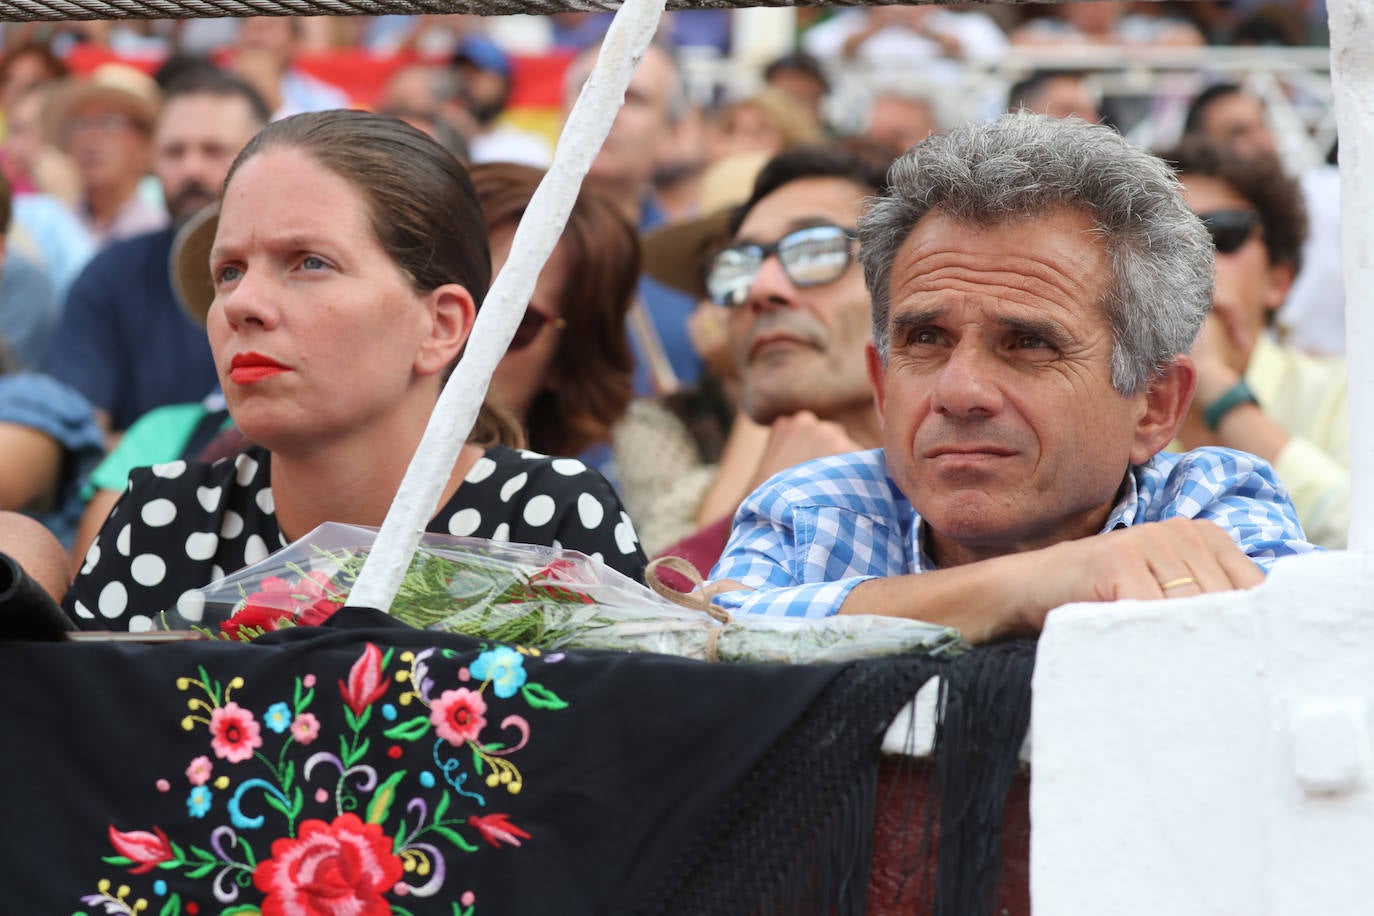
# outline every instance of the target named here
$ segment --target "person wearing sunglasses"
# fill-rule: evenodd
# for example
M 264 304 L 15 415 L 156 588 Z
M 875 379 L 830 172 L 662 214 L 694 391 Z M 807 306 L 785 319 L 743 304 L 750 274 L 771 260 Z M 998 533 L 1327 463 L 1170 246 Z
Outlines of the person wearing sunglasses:
M 701 569 L 709 569 L 719 557 L 730 529 L 730 518 L 745 495 L 774 474 L 805 460 L 878 445 L 879 437 L 872 390 L 865 371 L 865 349 L 870 339 L 869 302 L 856 257 L 855 225 L 865 200 L 880 190 L 891 156 L 874 151 L 865 155 L 837 144 L 797 147 L 778 154 L 761 167 L 743 204 L 700 218 L 694 226 L 670 227 L 645 240 L 648 273 L 721 308 L 740 410 L 714 466 L 701 469 L 711 478 L 696 502 L 696 531 L 661 551 L 685 557 Z M 632 513 L 637 505 L 625 491 Z
M 624 414 L 632 398 L 634 362 L 626 332 L 626 317 L 632 304 L 640 268 L 638 233 L 603 192 L 589 184 L 579 192 L 560 240 L 538 279 L 522 320 L 490 383 L 489 400 L 513 416 L 524 429 L 530 448 L 552 456 L 576 457 L 609 441 L 611 428 Z M 507 163 L 474 165 L 471 173 L 488 226 L 494 270 L 499 271 L 508 257 L 515 230 L 544 174 L 541 169 Z
M 1178 170 L 1187 201 L 1208 229 L 1215 247 L 1215 283 L 1212 306 L 1191 352 L 1198 374 L 1197 394 L 1177 440 L 1183 449 L 1215 444 L 1250 452 L 1270 461 L 1292 496 L 1308 539 L 1327 548 L 1345 548 L 1350 517 L 1349 429 L 1345 361 L 1337 357 L 1313 357 L 1275 335 L 1275 315 L 1284 304 L 1301 264 L 1305 229 L 1303 198 L 1298 183 L 1285 176 L 1275 156 L 1244 156 L 1218 143 L 1198 136 L 1163 154 Z
M 860 259 L 872 304 L 872 337 L 865 356 L 881 423 L 881 448 L 817 459 L 777 474 L 740 506 L 725 553 L 710 575 L 716 603 L 729 612 L 815 618 L 848 612 L 908 617 L 951 626 L 973 643 L 1037 633 L 1051 609 L 1075 601 L 1176 598 L 1257 585 L 1278 557 L 1313 551 L 1273 470 L 1260 458 L 1208 447 L 1177 456 L 1163 451 L 1184 421 L 1197 377 L 1188 351 L 1211 303 L 1212 243 L 1201 221 L 1189 211 L 1168 166 L 1104 126 L 1022 112 L 931 136 L 898 159 L 887 174 L 887 189 L 857 221 Z M 737 240 L 755 245 L 728 261 L 737 274 L 760 262 L 781 283 L 783 259 L 771 256 L 789 229 Z M 823 262 L 807 245 L 790 274 L 814 279 Z M 749 336 L 757 361 L 772 360 L 767 333 Z M 717 276 L 722 293 L 741 282 Z

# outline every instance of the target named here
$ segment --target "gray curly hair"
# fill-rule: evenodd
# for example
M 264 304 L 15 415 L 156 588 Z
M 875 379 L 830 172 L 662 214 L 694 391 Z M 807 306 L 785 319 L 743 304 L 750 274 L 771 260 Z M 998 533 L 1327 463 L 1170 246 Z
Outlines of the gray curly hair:
M 1127 396 L 1139 393 L 1177 354 L 1188 351 L 1211 304 L 1214 250 L 1208 232 L 1184 202 L 1177 179 L 1164 161 L 1133 145 L 1111 129 L 1072 118 L 1060 120 L 1019 111 L 987 124 L 960 127 L 916 145 L 891 166 L 887 194 L 875 200 L 859 223 L 860 259 L 871 298 L 874 340 L 885 362 L 889 347 L 890 274 L 896 254 L 921 218 L 933 210 L 973 226 L 990 226 L 1037 217 L 1064 208 L 1082 211 L 1094 220 L 1114 273 L 1103 303 L 1113 335 L 1111 366 L 1113 387 Z

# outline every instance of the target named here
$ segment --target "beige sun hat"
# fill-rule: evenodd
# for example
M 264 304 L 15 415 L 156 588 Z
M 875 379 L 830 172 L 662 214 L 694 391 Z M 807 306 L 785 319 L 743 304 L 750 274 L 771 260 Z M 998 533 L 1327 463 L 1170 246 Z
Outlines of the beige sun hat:
M 209 261 L 218 223 L 219 203 L 215 202 L 199 210 L 179 229 L 174 237 L 169 258 L 169 270 L 175 295 L 184 312 L 198 325 L 204 327 L 208 312 L 214 299 L 214 288 Z
M 152 129 L 160 107 L 161 93 L 155 80 L 142 71 L 128 64 L 109 62 L 96 67 L 88 77 L 70 79 L 55 91 L 45 110 L 43 118 L 44 133 L 50 144 L 65 151 L 64 125 L 75 110 L 97 103 L 125 113 L 146 130 Z
M 642 252 L 645 273 L 659 282 L 691 294 L 698 299 L 708 297 L 704 277 L 705 259 L 714 243 L 723 238 L 734 210 L 749 199 L 757 175 L 772 156 L 764 152 L 744 152 L 724 157 L 707 168 L 702 177 L 699 198 L 701 216 L 652 230 L 643 237 Z

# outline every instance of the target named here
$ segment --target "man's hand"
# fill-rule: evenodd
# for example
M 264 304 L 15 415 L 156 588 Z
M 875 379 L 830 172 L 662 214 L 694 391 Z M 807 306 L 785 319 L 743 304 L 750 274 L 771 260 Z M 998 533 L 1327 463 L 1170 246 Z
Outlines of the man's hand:
M 794 414 L 780 418 L 771 425 L 768 440 L 760 457 L 758 467 L 749 489 L 750 492 L 778 472 L 812 459 L 861 450 L 862 446 L 848 436 L 841 425 L 820 419 L 811 411 L 800 411 Z
M 1048 547 L 926 573 L 871 580 L 855 586 L 841 608 L 841 613 L 864 613 L 906 617 L 957 628 L 967 641 L 974 644 L 1041 632 L 1049 611 L 1067 603 L 1173 598 L 1252 587 L 1262 582 L 1265 576 L 1218 525 L 1206 520 L 1173 519 L 1064 542 Z

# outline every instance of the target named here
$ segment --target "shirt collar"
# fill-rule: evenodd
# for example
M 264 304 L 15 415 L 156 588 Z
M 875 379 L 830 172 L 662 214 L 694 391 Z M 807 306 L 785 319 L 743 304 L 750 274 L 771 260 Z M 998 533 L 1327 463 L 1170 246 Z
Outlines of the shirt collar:
M 1102 533 L 1129 527 L 1133 525 L 1140 511 L 1139 490 L 1135 465 L 1127 469 L 1121 489 L 1121 494 L 1103 526 Z M 927 551 L 924 539 L 925 524 L 913 510 L 912 517 L 912 531 L 908 543 L 908 567 L 917 572 L 931 572 L 938 568 Z

